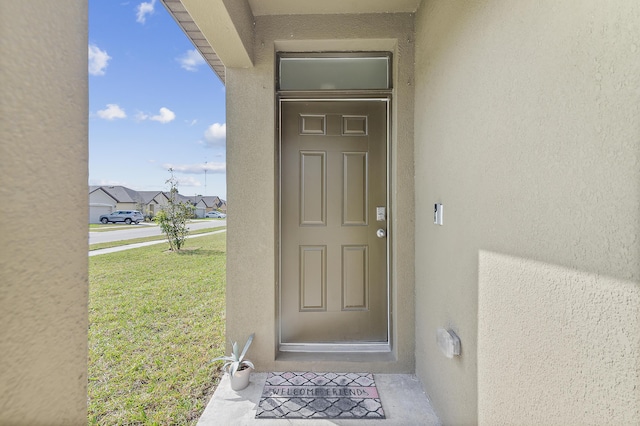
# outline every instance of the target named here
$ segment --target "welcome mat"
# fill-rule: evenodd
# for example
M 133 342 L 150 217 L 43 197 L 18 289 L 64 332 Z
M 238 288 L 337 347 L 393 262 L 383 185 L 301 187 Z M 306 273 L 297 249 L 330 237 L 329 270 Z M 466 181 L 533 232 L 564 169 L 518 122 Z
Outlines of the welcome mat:
M 385 416 L 372 373 L 324 373 L 302 372 L 273 372 L 268 375 L 263 390 L 255 418 L 307 418 L 311 419 L 318 418 L 330 419 L 339 418 L 351 418 L 356 419 L 371 418 L 384 419 Z

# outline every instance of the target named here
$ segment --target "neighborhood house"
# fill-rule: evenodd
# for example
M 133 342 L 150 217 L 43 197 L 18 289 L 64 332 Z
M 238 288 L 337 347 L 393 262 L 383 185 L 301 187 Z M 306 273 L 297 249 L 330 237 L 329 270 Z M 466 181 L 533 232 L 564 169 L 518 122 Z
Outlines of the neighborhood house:
M 166 205 L 170 195 L 169 192 L 157 191 L 138 191 L 122 186 L 89 186 L 89 223 L 99 223 L 100 216 L 118 210 L 138 210 L 148 219 L 153 218 L 157 211 L 161 210 Z M 204 218 L 209 211 L 221 211 L 226 213 L 226 202 L 217 196 L 206 196 L 196 195 L 191 197 L 177 194 L 177 200 L 194 206 L 194 213 L 197 218 Z

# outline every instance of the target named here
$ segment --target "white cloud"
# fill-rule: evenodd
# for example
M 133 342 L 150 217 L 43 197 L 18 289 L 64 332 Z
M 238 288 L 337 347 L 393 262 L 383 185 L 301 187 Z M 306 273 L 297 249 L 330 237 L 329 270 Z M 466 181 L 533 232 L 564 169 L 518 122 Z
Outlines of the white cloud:
M 126 118 L 126 112 L 116 104 L 107 104 L 107 108 L 98 111 L 97 114 L 100 118 L 108 120 L 121 119 Z
M 175 178 L 177 179 L 178 186 L 197 187 L 201 187 L 202 183 L 198 180 L 195 178 L 190 176 L 186 177 L 182 176 L 184 177 L 179 177 Z
M 199 121 L 196 119 L 194 119 L 190 121 L 189 120 L 185 120 L 185 123 L 190 127 L 191 127 L 197 123 Z
M 137 17 L 136 21 L 143 24 L 146 22 L 146 16 L 153 13 L 156 0 L 152 0 L 149 2 L 143 2 L 138 5 L 137 10 Z
M 204 136 L 205 140 L 208 145 L 224 145 L 226 137 L 226 123 L 221 124 L 219 123 L 214 123 L 205 130 Z
M 141 121 L 148 120 L 157 121 L 163 124 L 169 123 L 174 120 L 176 116 L 174 112 L 169 109 L 165 107 L 160 107 L 159 114 L 155 115 L 151 115 L 141 111 L 138 111 L 135 116 L 135 121 Z
M 158 115 L 155 115 L 148 118 L 153 121 L 157 121 L 164 124 L 170 122 L 174 120 L 176 116 L 174 112 L 165 107 L 161 107 Z
M 199 52 L 195 49 L 189 50 L 183 55 L 175 59 L 180 63 L 180 64 L 183 69 L 194 72 L 198 70 L 198 67 L 206 63 L 204 59 Z
M 91 43 L 88 47 L 88 70 L 90 75 L 100 76 L 105 74 L 105 70 L 108 64 L 108 60 L 113 59 L 108 55 L 106 51 L 102 50 L 95 45 Z
M 208 163 L 182 164 L 183 165 L 166 163 L 161 166 L 167 170 L 170 168 L 175 172 L 189 174 L 204 174 L 205 169 L 209 173 L 218 174 L 222 174 L 226 173 L 226 163 L 212 163 L 206 162 Z
M 149 115 L 143 112 L 139 111 L 138 111 L 135 116 L 135 120 L 138 121 L 143 121 L 149 118 Z
M 125 181 L 119 181 L 106 179 L 102 178 L 104 179 L 92 179 L 89 181 L 89 185 L 94 186 L 129 186 L 129 183 Z

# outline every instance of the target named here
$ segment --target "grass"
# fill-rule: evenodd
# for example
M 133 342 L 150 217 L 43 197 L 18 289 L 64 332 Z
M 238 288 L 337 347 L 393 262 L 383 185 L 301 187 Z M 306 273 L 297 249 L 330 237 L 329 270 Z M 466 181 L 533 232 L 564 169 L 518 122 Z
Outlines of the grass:
M 144 242 L 166 240 L 166 235 L 162 234 L 163 235 L 148 237 L 144 237 L 132 239 L 101 243 L 91 244 L 89 247 L 89 251 L 120 246 L 125 245 Z M 209 228 L 197 230 L 189 230 L 189 235 L 195 235 L 222 230 L 226 229 L 226 227 L 215 227 L 213 228 Z M 190 242 L 187 240 L 187 248 Z
M 105 232 L 121 230 L 133 226 L 137 225 L 128 225 L 124 223 L 118 222 L 119 223 L 100 224 L 102 223 L 93 224 L 89 224 L 89 232 Z M 200 222 L 205 221 L 214 221 L 225 220 L 223 219 L 218 219 L 214 218 L 212 219 L 206 218 L 208 219 L 197 219 L 196 221 Z M 156 226 L 158 225 L 152 222 L 151 226 Z M 148 222 L 145 226 L 149 226 Z
M 198 238 L 188 243 L 187 249 L 178 253 L 167 252 L 168 244 L 161 244 L 89 258 L 90 285 L 89 290 L 89 347 L 88 424 L 111 425 L 181 425 L 196 424 L 220 378 L 220 363 L 210 363 L 211 359 L 224 354 L 225 280 L 226 256 L 225 233 Z
M 127 225 L 123 223 L 120 223 L 116 224 L 89 224 L 89 231 L 92 232 L 107 232 L 112 231 L 121 230 L 127 227 L 136 226 L 134 225 Z

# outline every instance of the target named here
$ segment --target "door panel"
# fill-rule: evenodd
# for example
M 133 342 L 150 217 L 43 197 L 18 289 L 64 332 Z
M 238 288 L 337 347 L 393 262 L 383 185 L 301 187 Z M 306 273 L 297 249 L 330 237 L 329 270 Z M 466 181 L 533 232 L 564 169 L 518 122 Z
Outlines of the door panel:
M 300 311 L 326 311 L 326 246 L 300 246 L 300 278 L 299 282 L 300 304 Z
M 326 156 L 326 152 L 300 151 L 300 174 L 301 178 L 300 191 L 300 225 L 325 225 L 326 205 L 326 164 L 325 160 Z
M 388 341 L 387 240 L 376 236 L 377 228 L 387 229 L 386 221 L 376 221 L 376 207 L 387 207 L 387 103 L 379 100 L 365 101 L 284 101 L 281 105 L 281 279 L 280 306 L 282 343 L 380 343 Z
M 342 266 L 343 270 L 342 283 L 343 303 L 342 310 L 368 310 L 368 289 L 369 285 L 368 272 L 368 248 L 365 244 L 360 246 L 342 246 Z
M 366 226 L 368 221 L 367 218 L 368 194 L 367 190 L 368 160 L 366 152 L 352 152 L 348 153 L 343 153 L 343 198 L 342 202 L 343 216 L 343 225 L 359 225 Z

